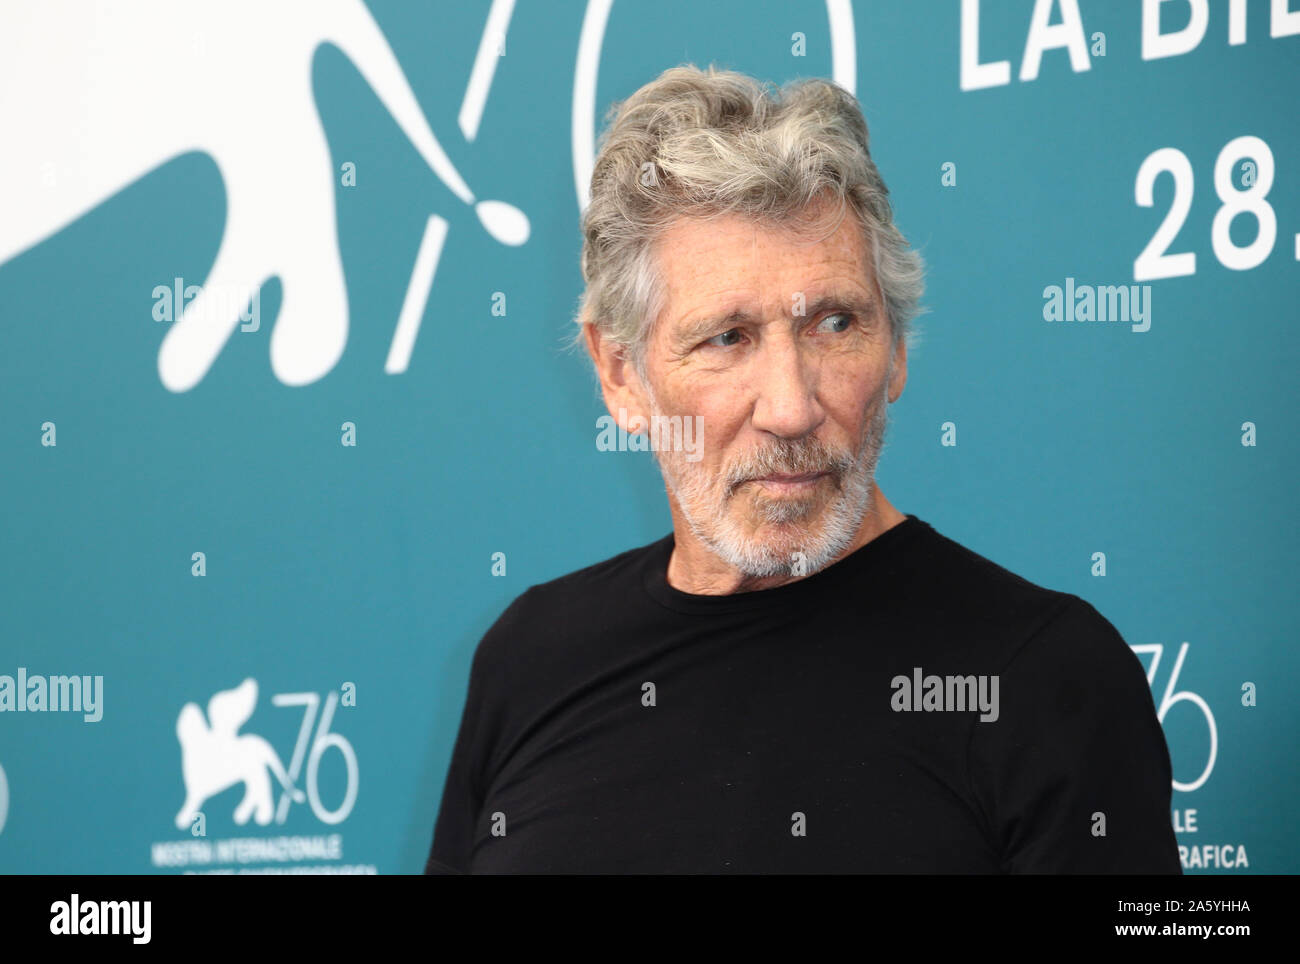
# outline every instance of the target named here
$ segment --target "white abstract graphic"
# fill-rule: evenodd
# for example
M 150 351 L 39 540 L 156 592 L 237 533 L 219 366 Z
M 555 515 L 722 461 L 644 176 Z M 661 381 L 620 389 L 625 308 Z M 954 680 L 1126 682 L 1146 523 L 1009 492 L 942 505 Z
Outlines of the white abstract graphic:
M 220 171 L 227 197 L 227 220 L 215 262 L 203 288 L 166 333 L 158 357 L 159 378 L 174 393 L 189 390 L 202 380 L 241 321 L 230 303 L 245 304 L 271 277 L 280 277 L 284 297 L 270 341 L 270 367 L 282 383 L 308 385 L 331 371 L 346 347 L 349 313 L 335 218 L 335 171 L 311 88 L 311 62 L 319 44 L 333 43 L 350 59 L 436 177 L 475 212 L 488 234 L 505 245 L 522 245 L 530 234 L 527 216 L 504 201 L 479 201 L 443 151 L 388 42 L 362 0 L 188 0 L 6 0 L 0 7 L 0 127 L 7 142 L 0 159 L 0 266 L 42 242 L 166 162 L 192 150 L 209 153 Z M 431 213 L 385 371 L 404 371 L 424 307 L 447 221 Z M 463 130 L 472 141 L 486 98 L 492 70 L 478 65 L 460 117 Z M 480 61 L 493 38 L 503 39 L 513 3 L 497 0 L 487 21 Z

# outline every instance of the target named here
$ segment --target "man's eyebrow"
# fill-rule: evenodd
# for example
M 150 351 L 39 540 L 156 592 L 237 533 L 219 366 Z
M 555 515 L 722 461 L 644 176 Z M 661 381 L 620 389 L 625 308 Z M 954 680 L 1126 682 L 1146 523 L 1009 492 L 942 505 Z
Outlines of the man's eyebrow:
M 875 297 L 853 293 L 831 292 L 820 296 L 805 304 L 800 315 L 794 316 L 793 296 L 786 312 L 787 317 L 811 318 L 833 309 L 855 313 L 867 320 L 875 316 L 878 301 Z M 704 315 L 682 322 L 674 332 L 674 339 L 680 342 L 689 343 L 752 322 L 755 317 L 749 312 L 738 308 L 723 315 Z
M 868 319 L 875 314 L 877 300 L 874 296 L 833 292 L 818 297 L 807 304 L 802 317 L 810 318 L 832 309 L 856 313 Z
M 674 339 L 684 343 L 692 343 L 713 334 L 717 334 L 752 321 L 753 317 L 748 311 L 737 309 L 720 316 L 708 315 L 694 318 L 683 322 L 674 333 Z

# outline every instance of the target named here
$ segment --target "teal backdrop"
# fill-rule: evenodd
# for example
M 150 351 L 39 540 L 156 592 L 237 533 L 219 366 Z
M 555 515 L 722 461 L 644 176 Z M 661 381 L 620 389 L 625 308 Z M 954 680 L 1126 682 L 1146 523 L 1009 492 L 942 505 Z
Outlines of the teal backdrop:
M 1249 3 L 1241 43 L 1225 3 L 1211 2 L 1201 30 L 1195 3 L 1050 2 L 1039 30 L 1033 0 L 985 0 L 965 26 L 973 58 L 963 71 L 963 4 L 954 2 L 540 2 L 368 1 L 367 6 L 441 151 L 478 200 L 500 200 L 525 217 L 494 226 L 434 166 L 348 46 L 329 33 L 307 45 L 299 77 L 317 114 L 275 116 L 290 27 L 312 4 L 266 4 L 276 15 L 212 6 L 213 19 L 241 17 L 237 45 L 204 68 L 267 95 L 155 116 L 141 99 L 114 98 L 122 139 L 84 143 L 79 161 L 50 132 L 78 122 L 65 106 L 126 70 L 110 44 L 78 72 L 0 87 L 0 345 L 0 670 L 14 703 L 0 713 L 0 871 L 37 873 L 420 872 L 427 852 L 477 640 L 524 589 L 665 535 L 671 522 L 652 456 L 597 449 L 601 403 L 586 359 L 566 346 L 579 293 L 580 146 L 595 137 L 582 94 L 585 54 L 596 116 L 671 65 L 715 63 L 773 81 L 851 73 L 899 224 L 928 262 L 926 307 L 877 478 L 896 506 L 1035 583 L 1081 595 L 1112 621 L 1147 666 L 1174 762 L 1173 822 L 1188 873 L 1297 873 L 1300 861 L 1288 808 L 1297 797 L 1297 474 L 1300 251 L 1300 5 Z M 341 354 L 294 382 L 273 360 L 271 338 L 282 310 L 329 272 L 270 272 L 247 316 L 182 391 L 159 374 L 170 288 L 206 283 L 234 214 L 235 172 L 202 146 L 148 155 L 135 124 L 163 132 L 232 126 L 245 156 L 307 184 L 318 171 L 294 168 L 299 125 L 322 130 L 331 187 L 313 201 L 335 227 L 347 308 Z M 1052 321 L 1052 287 L 1138 286 L 1146 320 Z M 286 259 L 323 248 L 320 228 L 276 215 L 274 184 L 241 212 L 252 240 Z M 0 13 L 9 48 L 45 51 L 30 70 L 74 56 L 17 5 Z M 114 150 L 146 166 L 58 221 L 60 191 L 107 168 Z M 31 706 L 36 678 L 83 677 L 82 709 Z M 206 57 L 227 33 L 195 34 L 159 16 L 154 41 Z M 195 78 L 157 69 L 148 89 L 184 105 Z M 406 301 L 410 354 L 401 370 L 386 370 Z M 1171 51 L 1143 49 L 1145 6 Z M 1035 77 L 1022 76 L 1035 38 L 1047 42 Z M 1076 34 L 1085 46 L 1081 65 L 1065 45 Z

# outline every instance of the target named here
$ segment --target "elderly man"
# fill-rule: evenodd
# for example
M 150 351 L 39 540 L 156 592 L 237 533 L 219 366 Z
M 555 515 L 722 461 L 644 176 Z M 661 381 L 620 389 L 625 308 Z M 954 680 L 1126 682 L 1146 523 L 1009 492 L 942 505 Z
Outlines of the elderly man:
M 674 67 L 621 104 L 598 153 L 584 222 L 582 330 L 609 410 L 627 431 L 698 418 L 704 444 L 690 454 L 665 431 L 651 439 L 665 482 L 674 531 L 661 540 L 524 592 L 479 643 L 426 872 L 724 873 L 729 872 L 1180 873 L 1170 816 L 1171 762 L 1141 665 L 1112 625 L 1080 597 L 1039 587 L 965 548 L 892 505 L 873 480 L 889 407 L 905 389 L 909 325 L 922 292 L 922 265 L 893 222 L 887 190 L 869 154 L 867 126 L 853 97 L 825 81 L 799 81 L 776 93 L 739 73 Z

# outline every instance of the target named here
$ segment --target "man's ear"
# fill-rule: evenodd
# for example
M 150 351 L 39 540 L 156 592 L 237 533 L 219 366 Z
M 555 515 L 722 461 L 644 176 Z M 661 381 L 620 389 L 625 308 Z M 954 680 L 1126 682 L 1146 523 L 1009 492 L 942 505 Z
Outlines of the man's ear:
M 894 349 L 892 365 L 892 370 L 888 392 L 889 403 L 896 402 L 903 392 L 907 377 L 907 347 L 905 338 L 900 338 Z
M 624 431 L 634 432 L 627 424 L 635 417 L 639 425 L 648 424 L 649 413 L 645 391 L 635 367 L 628 358 L 625 349 L 605 336 L 595 324 L 583 323 L 586 348 L 596 369 L 607 409 Z

